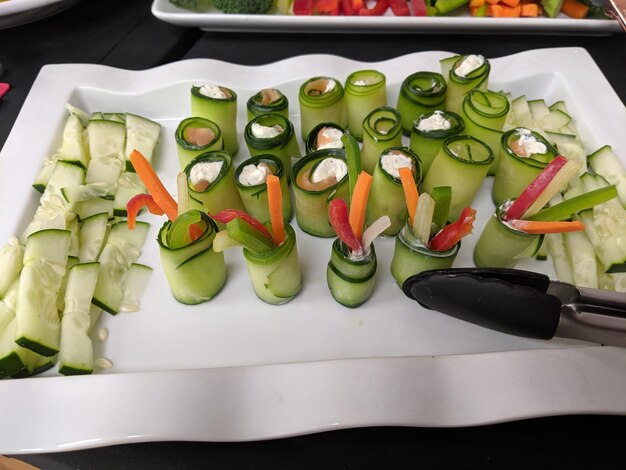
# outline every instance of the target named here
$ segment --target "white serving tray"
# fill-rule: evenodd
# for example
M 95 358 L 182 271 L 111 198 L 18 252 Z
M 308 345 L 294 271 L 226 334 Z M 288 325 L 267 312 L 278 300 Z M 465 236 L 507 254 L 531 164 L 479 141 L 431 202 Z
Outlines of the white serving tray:
M 173 301 L 159 263 L 155 235 L 164 219 L 147 215 L 152 227 L 141 261 L 155 268 L 139 313 L 102 316 L 100 326 L 110 330 L 107 342 L 95 340 L 96 356 L 110 358 L 114 367 L 86 377 L 61 377 L 53 370 L 32 379 L 0 381 L 0 453 L 50 452 L 130 442 L 162 440 L 240 440 L 263 439 L 339 428 L 371 425 L 464 426 L 537 416 L 573 413 L 626 413 L 626 350 L 566 339 L 534 340 L 494 332 L 423 308 L 403 295 L 388 272 L 394 240 L 376 240 L 379 262 L 376 291 L 366 304 L 352 311 L 337 304 L 326 289 L 325 274 L 332 239 L 316 239 L 297 230 L 299 254 L 305 281 L 303 290 L 290 304 L 272 307 L 254 297 L 239 249 L 230 249 L 226 254 L 230 274 L 226 287 L 213 301 L 192 308 Z M 59 148 L 67 101 L 88 111 L 126 111 L 155 119 L 163 125 L 162 141 L 156 156 L 156 169 L 173 194 L 178 163 L 173 135 L 177 122 L 190 115 L 190 85 L 211 82 L 234 88 L 239 97 L 239 130 L 244 128 L 246 99 L 263 87 L 277 86 L 290 98 L 290 118 L 299 129 L 297 90 L 302 81 L 316 75 L 330 75 L 342 81 L 354 70 L 374 67 L 387 75 L 389 105 L 395 105 L 400 84 L 408 74 L 421 70 L 439 71 L 438 60 L 452 53 L 427 51 L 376 63 L 363 63 L 328 55 L 304 56 L 262 66 L 248 67 L 205 59 L 185 61 L 137 72 L 92 65 L 48 65 L 37 78 L 0 156 L 0 209 L 4 222 L 0 227 L 0 241 L 23 231 L 38 204 L 38 194 L 30 186 L 45 157 Z M 586 51 L 578 48 L 531 51 L 492 60 L 490 88 L 551 102 L 565 99 L 589 152 L 610 143 L 618 155 L 626 155 L 622 133 L 626 125 L 626 109 Z M 472 247 L 493 209 L 488 179 L 473 204 L 479 212 L 475 233 L 464 241 L 455 266 L 470 266 Z M 527 262 L 522 267 L 553 274 L 550 262 Z M 244 142 L 235 163 L 248 157 Z
M 472 17 L 463 9 L 445 16 L 437 17 L 397 17 L 389 12 L 382 16 L 361 17 L 357 16 L 336 16 L 254 15 L 225 14 L 212 7 L 205 12 L 194 12 L 175 7 L 167 0 L 154 0 L 152 7 L 152 14 L 163 21 L 182 26 L 199 28 L 210 31 L 297 32 L 354 33 L 429 33 L 442 33 L 447 34 L 468 32 L 486 34 L 492 33 L 505 34 L 521 33 L 597 35 L 622 32 L 618 22 L 610 19 L 572 19 L 563 14 L 555 18 L 542 17 L 536 18 L 482 18 Z

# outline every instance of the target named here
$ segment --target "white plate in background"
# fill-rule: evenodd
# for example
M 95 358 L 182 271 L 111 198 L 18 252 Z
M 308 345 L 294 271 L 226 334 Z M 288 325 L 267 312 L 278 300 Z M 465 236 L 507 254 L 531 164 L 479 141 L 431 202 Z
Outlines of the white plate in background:
M 81 0 L 8 0 L 0 3 L 0 29 L 8 28 L 32 22 L 52 15 L 72 6 Z

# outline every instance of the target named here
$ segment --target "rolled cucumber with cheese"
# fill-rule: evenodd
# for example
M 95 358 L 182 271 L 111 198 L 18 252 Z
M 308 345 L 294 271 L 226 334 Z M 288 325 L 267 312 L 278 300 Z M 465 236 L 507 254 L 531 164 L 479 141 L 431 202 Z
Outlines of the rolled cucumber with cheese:
M 203 153 L 214 150 L 224 150 L 224 141 L 222 136 L 222 132 L 217 123 L 207 119 L 198 117 L 191 117 L 182 120 L 177 127 L 175 133 L 180 169 L 183 170 L 193 158 Z
M 459 55 L 450 57 L 440 60 L 441 72 L 447 83 L 447 91 L 445 101 L 445 109 L 461 115 L 463 111 L 463 103 L 466 93 L 474 89 L 487 90 L 490 72 L 490 61 L 481 55 L 473 54 L 468 55 Z
M 273 88 L 264 88 L 249 98 L 247 102 L 247 115 L 248 121 L 252 120 L 253 118 L 262 114 L 277 113 L 289 118 L 289 99 L 280 90 Z
M 331 122 L 323 122 L 318 124 L 310 131 L 305 140 L 305 154 L 313 152 L 317 150 L 321 150 L 329 148 L 336 148 L 341 149 L 345 147 L 342 141 L 342 136 L 346 133 L 346 129 L 340 126 L 339 124 Z
M 387 105 L 386 80 L 385 75 L 379 71 L 375 70 L 360 70 L 351 73 L 347 78 L 345 84 L 345 95 L 348 117 L 348 130 L 356 139 L 361 140 L 363 136 L 363 121 L 368 114 L 374 109 Z
M 296 219 L 300 228 L 307 233 L 319 237 L 331 237 L 335 234 L 328 217 L 328 205 L 331 200 L 338 198 L 346 198 L 348 194 L 348 170 L 344 149 L 322 149 L 309 154 L 297 161 L 293 168 L 293 187 L 294 191 Z
M 330 261 L 327 266 L 327 284 L 334 299 L 341 304 L 350 308 L 358 307 L 367 301 L 372 295 L 375 285 L 375 276 L 377 268 L 377 260 L 375 250 L 372 244 L 366 252 L 359 256 L 354 255 L 341 239 L 337 238 L 332 244 Z
M 409 135 L 413 126 L 414 121 L 424 114 L 430 113 L 438 109 L 443 109 L 447 91 L 447 86 L 446 81 L 442 75 L 435 72 L 421 71 L 412 74 L 405 78 L 401 86 L 397 102 L 397 109 L 401 116 L 403 133 Z
M 436 110 L 428 114 L 424 114 L 414 122 L 412 127 L 409 146 L 412 151 L 419 155 L 422 174 L 425 175 L 428 171 L 433 160 L 439 152 L 444 141 L 451 136 L 464 133 L 465 126 L 464 121 L 460 116 L 455 113 L 440 110 Z
M 224 141 L 224 150 L 228 151 L 233 157 L 237 154 L 239 146 L 237 132 L 237 95 L 233 90 L 226 87 L 213 84 L 205 84 L 201 86 L 192 86 L 191 91 L 191 105 L 192 115 L 204 118 L 214 122 L 218 125 L 221 130 Z
M 328 121 L 336 123 L 344 128 L 348 128 L 348 119 L 346 103 L 342 84 L 334 78 L 326 76 L 317 76 L 307 80 L 300 86 L 298 95 L 300 110 L 301 136 L 304 141 L 310 132 L 317 124 Z
M 373 110 L 368 114 L 363 122 L 363 142 L 361 150 L 361 162 L 363 170 L 372 174 L 383 151 L 388 148 L 402 146 L 402 130 L 401 117 L 398 111 L 392 107 L 384 106 Z

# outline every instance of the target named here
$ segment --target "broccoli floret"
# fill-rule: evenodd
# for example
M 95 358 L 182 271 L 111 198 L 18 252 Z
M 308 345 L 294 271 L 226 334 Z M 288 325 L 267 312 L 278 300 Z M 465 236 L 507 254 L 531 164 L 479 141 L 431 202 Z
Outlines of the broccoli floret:
M 169 0 L 171 4 L 172 4 L 178 7 L 193 11 L 199 11 L 199 12 L 207 10 L 211 4 L 211 0 Z
M 273 0 L 214 0 L 214 6 L 221 11 L 225 13 L 246 14 L 260 14 L 267 13 L 273 5 Z

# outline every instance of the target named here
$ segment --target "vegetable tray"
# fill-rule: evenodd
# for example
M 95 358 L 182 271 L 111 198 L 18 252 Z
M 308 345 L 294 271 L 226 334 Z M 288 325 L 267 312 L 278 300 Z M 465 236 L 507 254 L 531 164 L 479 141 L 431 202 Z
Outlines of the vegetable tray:
M 293 301 L 281 306 L 269 306 L 254 296 L 239 248 L 226 251 L 229 280 L 220 295 L 200 306 L 185 306 L 173 300 L 160 265 L 155 236 L 164 219 L 144 214 L 152 228 L 140 261 L 155 268 L 137 313 L 103 314 L 98 327 L 109 330 L 107 341 L 94 340 L 95 356 L 108 358 L 114 366 L 89 376 L 62 377 L 54 369 L 34 378 L 0 381 L 1 454 L 72 450 L 120 443 L 165 440 L 235 441 L 262 439 L 366 425 L 465 426 L 547 415 L 575 413 L 626 414 L 626 350 L 559 338 L 548 341 L 519 338 L 492 331 L 422 308 L 404 296 L 389 273 L 393 239 L 376 240 L 379 263 L 374 294 L 368 302 L 355 310 L 342 307 L 331 298 L 324 276 L 332 241 L 306 235 L 295 226 L 304 280 L 303 290 Z M 128 111 L 159 121 L 163 127 L 154 167 L 174 195 L 178 163 L 173 133 L 178 123 L 190 114 L 190 89 L 193 83 L 219 83 L 234 89 L 239 95 L 239 131 L 243 130 L 246 100 L 263 87 L 276 86 L 290 99 L 290 116 L 299 135 L 298 86 L 314 75 L 330 75 L 343 82 L 350 72 L 368 67 L 386 73 L 389 105 L 395 105 L 400 84 L 407 75 L 419 70 L 439 71 L 438 60 L 453 53 L 439 51 L 412 54 L 377 63 L 363 63 L 328 55 L 295 57 L 278 63 L 250 67 L 203 59 L 179 62 L 144 71 L 129 71 L 94 65 L 51 65 L 43 67 L 0 155 L 0 214 L 0 240 L 22 232 L 32 217 L 40 197 L 30 186 L 45 159 L 59 147 L 68 103 L 89 111 Z M 490 88 L 553 102 L 565 99 L 588 151 L 610 143 L 617 155 L 626 155 L 622 133 L 626 125 L 626 110 L 585 49 L 569 48 L 537 50 L 491 60 Z M 479 211 L 474 234 L 463 241 L 455 266 L 471 266 L 473 246 L 493 208 L 488 179 L 472 205 Z M 550 261 L 534 261 L 518 266 L 554 275 Z M 236 163 L 248 157 L 242 139 Z

